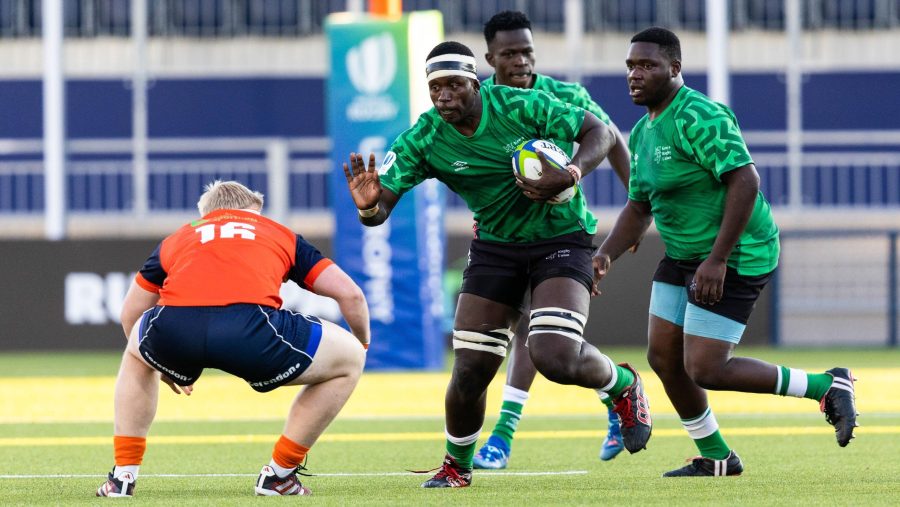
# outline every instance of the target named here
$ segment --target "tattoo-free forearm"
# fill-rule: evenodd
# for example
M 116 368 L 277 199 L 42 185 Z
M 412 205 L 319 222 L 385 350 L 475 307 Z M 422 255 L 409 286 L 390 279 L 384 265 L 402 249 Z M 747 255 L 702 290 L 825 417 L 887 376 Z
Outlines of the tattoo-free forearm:
M 718 261 L 725 262 L 731 254 L 747 224 L 752 214 L 759 191 L 759 177 L 754 166 L 751 164 L 724 174 L 722 178 L 727 187 L 725 206 L 720 229 L 709 257 Z
M 589 112 L 585 112 L 585 119 L 578 137 L 579 148 L 573 155 L 571 163 L 580 168 L 583 177 L 593 171 L 599 165 L 616 143 L 616 138 L 611 128 L 602 122 Z
M 610 233 L 601 245 L 599 252 L 609 256 L 611 261 L 615 261 L 623 253 L 633 246 L 645 233 L 652 221 L 652 216 L 649 210 L 649 203 L 629 200 L 618 217 Z

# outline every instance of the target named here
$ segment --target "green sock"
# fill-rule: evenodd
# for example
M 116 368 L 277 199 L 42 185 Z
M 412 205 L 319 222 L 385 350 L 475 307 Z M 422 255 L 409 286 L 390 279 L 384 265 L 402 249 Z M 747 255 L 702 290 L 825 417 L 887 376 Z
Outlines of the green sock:
M 719 460 L 725 459 L 731 451 L 718 429 L 715 432 L 708 436 L 694 440 L 695 444 L 703 457 Z
M 504 441 L 510 450 L 514 434 L 520 420 L 524 405 L 516 402 L 507 400 L 502 403 L 499 418 L 491 434 Z
M 822 398 L 831 386 L 833 381 L 833 377 L 826 373 L 808 373 L 803 370 L 791 368 L 783 366 L 776 366 L 778 375 L 776 384 L 775 393 L 784 396 L 804 397 L 818 401 Z
M 614 385 L 607 391 L 612 398 L 617 397 L 629 386 L 634 383 L 635 377 L 631 370 L 615 364 L 617 375 L 617 379 Z
M 447 439 L 446 446 L 446 450 L 456 461 L 459 466 L 471 470 L 473 467 L 473 458 L 476 450 L 477 440 L 473 441 L 471 444 L 463 445 L 454 444 Z
M 807 373 L 807 388 L 804 397 L 818 401 L 822 399 L 833 383 L 833 377 L 826 373 Z

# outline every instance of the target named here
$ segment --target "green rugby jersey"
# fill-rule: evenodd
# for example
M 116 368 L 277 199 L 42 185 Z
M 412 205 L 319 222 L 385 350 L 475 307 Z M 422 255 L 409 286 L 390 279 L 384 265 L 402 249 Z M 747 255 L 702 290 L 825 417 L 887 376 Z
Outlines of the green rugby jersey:
M 592 234 L 596 232 L 596 220 L 589 210 L 581 191 L 568 203 L 553 205 L 529 200 L 516 185 L 512 171 L 511 156 L 517 145 L 532 138 L 548 139 L 556 143 L 573 142 L 583 122 L 584 110 L 564 103 L 546 93 L 502 86 L 485 86 L 480 91 L 483 109 L 480 124 L 471 138 L 464 136 L 442 119 L 434 108 L 422 114 L 415 125 L 401 134 L 393 143 L 379 172 L 382 185 L 400 196 L 427 178 L 436 178 L 444 183 L 464 200 L 474 215 L 477 238 L 499 242 L 520 243 L 542 240 L 581 230 Z
M 531 89 L 547 92 L 565 103 L 583 108 L 596 116 L 607 125 L 611 124 L 611 120 L 607 113 L 593 100 L 587 90 L 581 84 L 557 80 L 545 75 L 534 73 L 534 82 Z M 571 156 L 573 149 L 572 143 L 556 143 Z M 496 86 L 494 74 L 481 83 L 485 86 Z
M 629 195 L 631 200 L 649 202 L 656 225 L 665 244 L 667 255 L 678 260 L 705 259 L 710 254 L 719 230 L 724 211 L 727 188 L 721 180 L 722 174 L 753 163 L 732 110 L 685 85 L 679 90 L 671 104 L 653 121 L 646 114 L 632 129 L 629 145 L 632 155 Z M 760 191 L 757 197 L 752 214 L 727 263 L 741 275 L 756 276 L 768 273 L 777 266 L 779 251 L 778 229 L 773 219 L 769 204 Z

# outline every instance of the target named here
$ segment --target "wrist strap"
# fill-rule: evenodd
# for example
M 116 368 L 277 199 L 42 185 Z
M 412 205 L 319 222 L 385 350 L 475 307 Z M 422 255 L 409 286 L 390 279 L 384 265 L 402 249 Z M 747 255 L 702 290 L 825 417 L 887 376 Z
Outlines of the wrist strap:
M 582 175 L 581 169 L 577 166 L 573 164 L 566 165 L 566 170 L 573 176 L 576 185 L 581 181 Z
M 379 204 L 377 202 L 372 208 L 366 209 L 358 209 L 358 213 L 361 218 L 369 218 L 375 216 L 380 210 Z

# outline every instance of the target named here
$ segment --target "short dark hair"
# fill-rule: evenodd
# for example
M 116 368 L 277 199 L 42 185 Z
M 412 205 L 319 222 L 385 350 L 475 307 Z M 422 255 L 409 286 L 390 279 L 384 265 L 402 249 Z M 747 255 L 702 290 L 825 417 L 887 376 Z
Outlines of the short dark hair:
M 674 32 L 662 27 L 650 27 L 638 33 L 631 38 L 631 43 L 641 42 L 654 43 L 659 45 L 662 52 L 672 61 L 681 61 L 681 52 L 680 41 Z
M 494 39 L 498 31 L 509 31 L 523 29 L 532 30 L 532 25 L 529 19 L 525 13 L 518 11 L 505 10 L 498 13 L 491 17 L 489 21 L 484 26 L 484 35 L 486 43 L 490 44 Z
M 469 48 L 463 44 L 455 41 L 445 41 L 434 47 L 425 60 L 429 60 L 434 57 L 446 54 L 459 54 L 474 57 L 474 53 Z

